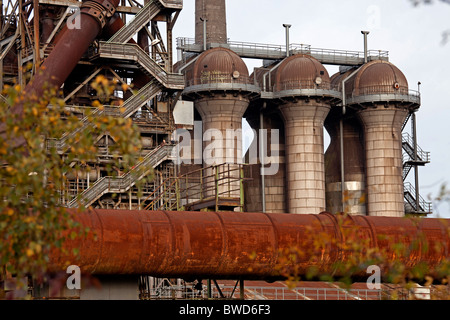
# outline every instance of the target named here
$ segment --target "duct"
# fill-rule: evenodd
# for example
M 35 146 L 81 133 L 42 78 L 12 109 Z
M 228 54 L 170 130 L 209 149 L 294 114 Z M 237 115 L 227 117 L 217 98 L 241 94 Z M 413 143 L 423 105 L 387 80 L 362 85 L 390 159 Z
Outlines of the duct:
M 61 36 L 50 54 L 39 69 L 36 74 L 24 90 L 24 95 L 31 97 L 41 97 L 46 88 L 53 86 L 59 88 L 64 82 L 73 70 L 89 46 L 98 35 L 106 22 L 114 13 L 115 9 L 119 5 L 119 0 L 93 0 L 91 1 L 83 1 L 80 12 L 80 28 L 69 29 L 66 25 L 60 33 Z M 23 114 L 23 104 L 16 104 L 11 109 L 11 113 L 16 114 Z M 25 143 L 24 137 L 13 142 L 17 147 Z M 0 124 L 0 133 L 4 131 L 4 124 Z
M 67 238 L 61 247 L 68 251 L 56 249 L 49 254 L 49 272 L 64 272 L 68 265 L 78 265 L 84 274 L 145 274 L 160 277 L 171 277 L 189 279 L 278 279 L 279 251 L 293 247 L 305 252 L 314 246 L 311 235 L 322 235 L 329 239 L 314 263 L 308 256 L 299 256 L 295 266 L 302 276 L 313 265 L 323 271 L 334 272 L 328 269 L 336 262 L 342 262 L 355 257 L 339 249 L 336 244 L 345 241 L 344 228 L 355 226 L 358 237 L 366 247 L 385 249 L 388 257 L 400 259 L 409 267 L 428 261 L 430 266 L 435 266 L 449 258 L 450 238 L 449 234 L 450 219 L 423 218 L 418 220 L 392 217 L 345 216 L 343 227 L 337 216 L 329 213 L 298 215 L 292 214 L 217 212 L 182 212 L 123 210 L 104 210 L 92 209 L 82 212 L 68 209 L 77 222 L 91 231 L 86 238 Z M 397 241 L 407 246 L 418 240 L 422 242 L 406 256 L 402 257 L 395 252 Z M 70 254 L 75 247 L 80 251 L 77 255 Z

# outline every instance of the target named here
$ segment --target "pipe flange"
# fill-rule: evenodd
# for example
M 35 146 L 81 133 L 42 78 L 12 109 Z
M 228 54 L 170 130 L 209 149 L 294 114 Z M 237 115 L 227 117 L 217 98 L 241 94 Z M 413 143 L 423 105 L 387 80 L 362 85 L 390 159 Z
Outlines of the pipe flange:
M 111 18 L 114 14 L 116 10 L 115 6 L 108 0 L 102 0 L 98 1 L 87 1 L 82 4 L 81 9 L 81 13 L 84 13 L 93 17 L 97 20 L 102 28 L 105 26 L 107 19 Z

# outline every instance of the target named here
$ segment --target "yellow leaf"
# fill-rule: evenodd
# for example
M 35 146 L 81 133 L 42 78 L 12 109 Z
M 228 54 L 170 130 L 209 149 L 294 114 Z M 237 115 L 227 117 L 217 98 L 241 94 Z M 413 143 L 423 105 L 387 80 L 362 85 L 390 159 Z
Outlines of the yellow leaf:
M 34 251 L 29 248 L 26 250 L 26 254 L 28 257 L 32 257 L 30 256 L 34 255 Z

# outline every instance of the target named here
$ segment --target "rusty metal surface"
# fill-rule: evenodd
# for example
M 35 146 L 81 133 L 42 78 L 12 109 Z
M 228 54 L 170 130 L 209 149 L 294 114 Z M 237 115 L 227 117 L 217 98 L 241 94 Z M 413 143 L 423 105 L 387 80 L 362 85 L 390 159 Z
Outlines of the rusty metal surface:
M 303 54 L 298 54 L 285 59 L 283 62 L 278 68 L 276 75 L 276 79 L 275 88 L 277 91 L 293 89 L 307 89 L 320 87 L 326 89 L 330 88 L 330 80 L 328 72 L 322 64 L 316 59 L 311 56 Z M 316 82 L 317 77 L 321 79 L 321 83 Z
M 50 272 L 59 272 L 71 264 L 79 265 L 83 273 L 102 274 L 145 274 L 164 277 L 235 279 L 269 279 L 278 276 L 276 269 L 279 264 L 279 250 L 295 246 L 306 251 L 314 245 L 310 234 L 324 234 L 331 240 L 321 252 L 320 257 L 315 263 L 318 268 L 326 270 L 335 261 L 345 261 L 348 257 L 345 252 L 337 250 L 336 244 L 345 241 L 346 228 L 357 227 L 357 239 L 366 240 L 370 247 L 375 246 L 386 249 L 387 253 L 395 257 L 393 239 L 407 245 L 413 243 L 419 230 L 422 235 L 419 246 L 406 257 L 400 257 L 408 265 L 413 265 L 423 260 L 434 265 L 449 257 L 450 239 L 448 229 L 450 219 L 439 219 L 423 218 L 417 221 L 405 218 L 355 216 L 349 216 L 343 227 L 339 227 L 340 222 L 337 216 L 327 213 L 304 215 L 224 212 L 181 212 L 114 210 L 92 210 L 75 214 L 76 220 L 92 230 L 86 239 L 66 240 L 63 247 L 69 250 L 79 248 L 79 255 L 65 255 L 58 251 L 53 251 L 50 258 Z M 297 266 L 300 273 L 304 273 L 312 264 L 307 255 L 297 261 Z M 425 247 L 437 249 L 425 251 Z
M 187 85 L 196 85 L 210 83 L 249 83 L 249 74 L 247 66 L 241 58 L 234 52 L 228 49 L 219 47 L 219 48 L 210 49 L 201 54 L 195 63 L 193 69 L 192 78 L 194 82 Z
M 101 26 L 97 19 L 85 12 L 91 10 L 82 6 L 80 17 L 80 28 L 68 29 L 67 25 L 62 29 L 53 49 L 49 56 L 40 67 L 33 78 L 24 89 L 24 95 L 33 99 L 37 99 L 42 96 L 45 91 L 52 87 L 59 88 L 64 83 L 92 42 L 98 35 L 101 30 Z M 115 8 L 119 5 L 119 0 L 112 0 L 111 2 L 103 0 L 94 0 L 92 1 L 83 1 L 83 3 L 96 3 L 101 7 L 103 3 L 107 3 Z M 9 112 L 15 114 L 22 114 L 24 106 L 22 102 L 14 105 Z M 25 144 L 25 139 L 21 137 L 14 141 L 10 142 L 18 146 Z M 0 135 L 4 130 L 4 125 L 0 123 Z
M 408 83 L 406 78 L 404 75 L 396 66 L 389 62 L 381 60 L 374 60 L 361 67 L 360 71 L 356 74 L 354 82 L 354 95 L 360 95 L 378 93 L 395 93 L 400 92 L 403 94 L 408 94 Z
M 68 29 L 66 24 L 61 32 L 62 34 L 54 48 L 41 67 L 41 71 L 37 73 L 30 85 L 26 87 L 26 91 L 39 96 L 43 86 L 47 83 L 56 87 L 60 87 L 75 67 L 88 47 L 101 31 L 101 26 L 96 18 L 88 14 L 83 14 L 90 9 L 82 7 L 80 17 L 80 28 Z M 98 0 L 92 1 L 83 1 L 83 3 L 91 2 L 95 2 L 101 5 L 104 1 Z M 117 7 L 119 0 L 110 1 L 114 7 Z

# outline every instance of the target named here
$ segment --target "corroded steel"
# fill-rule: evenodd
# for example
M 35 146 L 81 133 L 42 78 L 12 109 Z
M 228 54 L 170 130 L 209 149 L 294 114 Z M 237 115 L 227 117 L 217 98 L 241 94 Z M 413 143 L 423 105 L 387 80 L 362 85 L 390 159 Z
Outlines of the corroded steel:
M 145 274 L 164 277 L 181 277 L 186 279 L 211 278 L 273 279 L 279 277 L 277 269 L 280 265 L 279 251 L 295 247 L 309 253 L 318 235 L 328 239 L 314 263 L 306 253 L 295 262 L 300 274 L 304 274 L 309 267 L 316 266 L 321 270 L 327 271 L 334 262 L 347 260 L 351 254 L 339 249 L 343 241 L 362 242 L 368 248 L 377 246 L 386 251 L 388 257 L 401 259 L 408 267 L 426 261 L 433 266 L 449 258 L 450 237 L 449 233 L 450 219 L 438 219 L 424 218 L 416 220 L 407 218 L 349 216 L 343 219 L 329 213 L 313 215 L 219 212 L 183 212 L 116 210 L 91 210 L 83 212 L 71 211 L 77 221 L 91 230 L 86 238 L 67 239 L 62 246 L 70 252 L 76 247 L 80 252 L 76 255 L 53 251 L 49 258 L 49 271 L 60 272 L 71 264 L 79 265 L 83 273 L 100 274 Z M 419 243 L 404 257 L 398 256 L 395 250 L 396 241 L 407 246 L 413 244 L 417 239 Z M 347 230 L 356 230 L 355 238 L 348 237 Z
M 95 2 L 97 6 L 109 5 L 105 8 L 108 12 L 119 5 L 119 0 L 109 1 L 96 0 L 94 1 L 85 1 L 81 7 L 79 28 L 68 29 L 67 24 L 61 32 L 61 36 L 51 53 L 33 79 L 25 89 L 27 93 L 40 96 L 46 85 L 52 85 L 58 88 L 62 85 L 79 61 L 90 45 L 100 32 L 102 27 L 97 18 L 91 16 L 92 6 L 85 6 L 85 3 L 91 4 Z M 110 18 L 108 15 L 101 19 Z
M 54 48 L 48 57 L 37 71 L 36 74 L 24 89 L 24 95 L 35 99 L 42 96 L 45 91 L 50 88 L 60 88 L 61 86 L 68 77 L 90 45 L 99 34 L 102 27 L 97 18 L 92 17 L 92 5 L 95 2 L 98 8 L 104 8 L 105 12 L 100 19 L 108 19 L 118 5 L 120 0 L 95 0 L 93 1 L 83 1 L 80 11 L 80 20 L 79 27 L 69 29 L 66 24 L 61 31 Z M 23 114 L 24 103 L 14 104 L 10 111 L 13 114 Z M 24 138 L 18 138 L 17 141 L 10 142 L 18 146 L 25 144 Z M 0 133 L 4 132 L 4 125 L 0 124 Z M 91 5 L 85 6 L 86 2 Z
M 408 83 L 406 78 L 404 75 L 396 66 L 389 62 L 380 60 L 375 60 L 364 65 L 356 75 L 354 79 L 354 95 L 362 95 L 378 93 L 397 93 L 408 94 Z

